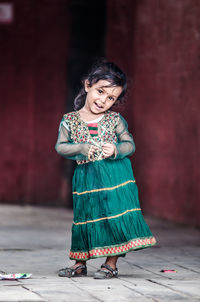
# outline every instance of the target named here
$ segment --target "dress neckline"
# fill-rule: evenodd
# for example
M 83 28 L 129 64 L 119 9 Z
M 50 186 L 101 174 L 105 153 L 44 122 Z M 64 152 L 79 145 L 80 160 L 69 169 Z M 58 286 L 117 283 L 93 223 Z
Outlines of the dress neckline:
M 98 123 L 98 122 L 103 120 L 105 118 L 105 114 L 107 113 L 105 113 L 101 116 L 98 118 L 94 120 L 88 121 L 84 121 L 81 117 L 79 111 L 76 111 L 78 119 L 87 125 L 91 123 Z

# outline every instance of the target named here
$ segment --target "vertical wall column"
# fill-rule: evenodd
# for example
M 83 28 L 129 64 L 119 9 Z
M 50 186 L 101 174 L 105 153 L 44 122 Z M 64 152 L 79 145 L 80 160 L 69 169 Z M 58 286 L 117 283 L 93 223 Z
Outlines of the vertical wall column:
M 0 201 L 6 203 L 14 202 L 24 204 L 48 204 L 63 203 L 58 199 L 61 186 L 61 164 L 62 160 L 56 153 L 54 149 L 57 137 L 58 125 L 64 111 L 66 94 L 66 61 L 68 46 L 68 0 L 56 1 L 17 0 L 12 2 L 14 6 L 14 21 L 10 24 L 0 24 L 0 62 L 1 128 L 1 148 L 0 167 L 1 171 L 0 180 Z
M 200 188 L 198 181 L 200 174 L 198 165 L 200 150 L 198 139 L 200 130 L 199 125 L 199 83 L 200 73 L 199 69 L 200 31 L 200 3 L 190 0 L 165 1 L 147 0 L 129 2 L 108 0 L 108 16 L 107 49 L 108 57 L 115 60 L 119 65 L 124 66 L 132 80 L 130 97 L 127 102 L 128 107 L 127 118 L 132 128 L 136 143 L 136 153 L 133 159 L 133 166 L 139 188 L 142 207 L 147 213 L 166 218 L 178 222 L 199 225 L 200 206 L 199 202 Z

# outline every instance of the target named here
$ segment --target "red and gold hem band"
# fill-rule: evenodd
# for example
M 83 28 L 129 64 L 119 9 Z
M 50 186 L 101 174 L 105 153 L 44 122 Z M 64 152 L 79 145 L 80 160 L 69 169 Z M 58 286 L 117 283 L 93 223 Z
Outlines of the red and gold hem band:
M 152 246 L 156 244 L 156 240 L 155 237 L 145 237 L 147 238 L 135 239 L 131 240 L 126 243 L 120 245 L 107 247 L 103 248 L 96 248 L 91 250 L 87 252 L 75 251 L 70 251 L 69 258 L 73 260 L 73 259 L 78 260 L 90 260 L 88 259 L 103 257 L 112 256 L 124 254 L 131 251 Z

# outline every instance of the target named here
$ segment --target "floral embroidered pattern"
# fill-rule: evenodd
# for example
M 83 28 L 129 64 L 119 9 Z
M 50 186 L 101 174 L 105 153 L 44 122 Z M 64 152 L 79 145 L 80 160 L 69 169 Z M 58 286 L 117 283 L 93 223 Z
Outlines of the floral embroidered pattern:
M 152 246 L 156 244 L 156 240 L 155 237 L 148 237 L 146 238 L 141 238 L 133 239 L 125 243 L 119 245 L 102 248 L 96 248 L 87 252 L 75 251 L 77 252 L 70 251 L 69 255 L 70 259 L 82 259 L 87 260 L 91 258 L 95 258 L 108 256 L 113 255 L 118 255 L 126 253 L 130 251 L 139 249 L 144 248 L 148 246 Z
M 116 143 L 117 141 L 117 137 L 115 131 L 115 129 L 119 121 L 119 113 L 118 113 L 111 111 L 107 111 L 104 116 L 98 123 L 98 136 L 92 136 L 89 131 L 88 124 L 83 121 L 80 117 L 78 111 L 73 111 L 75 112 L 71 112 L 64 115 L 64 119 L 65 121 L 69 127 L 70 131 L 70 136 L 71 140 L 75 143 L 88 143 L 96 145 L 100 148 L 100 151 L 95 154 L 95 160 L 100 160 L 104 159 L 102 152 L 101 145 L 105 142 Z M 89 160 L 78 160 L 76 163 L 81 164 L 89 162 Z

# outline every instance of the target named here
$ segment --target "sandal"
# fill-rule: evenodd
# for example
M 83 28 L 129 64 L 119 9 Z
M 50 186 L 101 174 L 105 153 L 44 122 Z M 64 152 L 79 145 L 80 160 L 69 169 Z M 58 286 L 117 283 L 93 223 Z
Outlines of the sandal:
M 58 272 L 58 276 L 61 277 L 66 277 L 70 278 L 73 277 L 77 277 L 86 276 L 87 274 L 87 269 L 86 265 L 82 264 L 74 268 L 70 267 L 67 267 L 59 270 Z M 81 272 L 79 273 L 76 272 L 80 269 L 81 269 Z
M 115 277 L 117 277 L 118 273 L 118 269 L 116 268 L 115 270 L 109 265 L 105 263 L 101 265 L 101 269 L 97 271 L 94 275 L 94 279 L 109 279 Z M 102 268 L 106 268 L 108 270 L 103 270 Z

